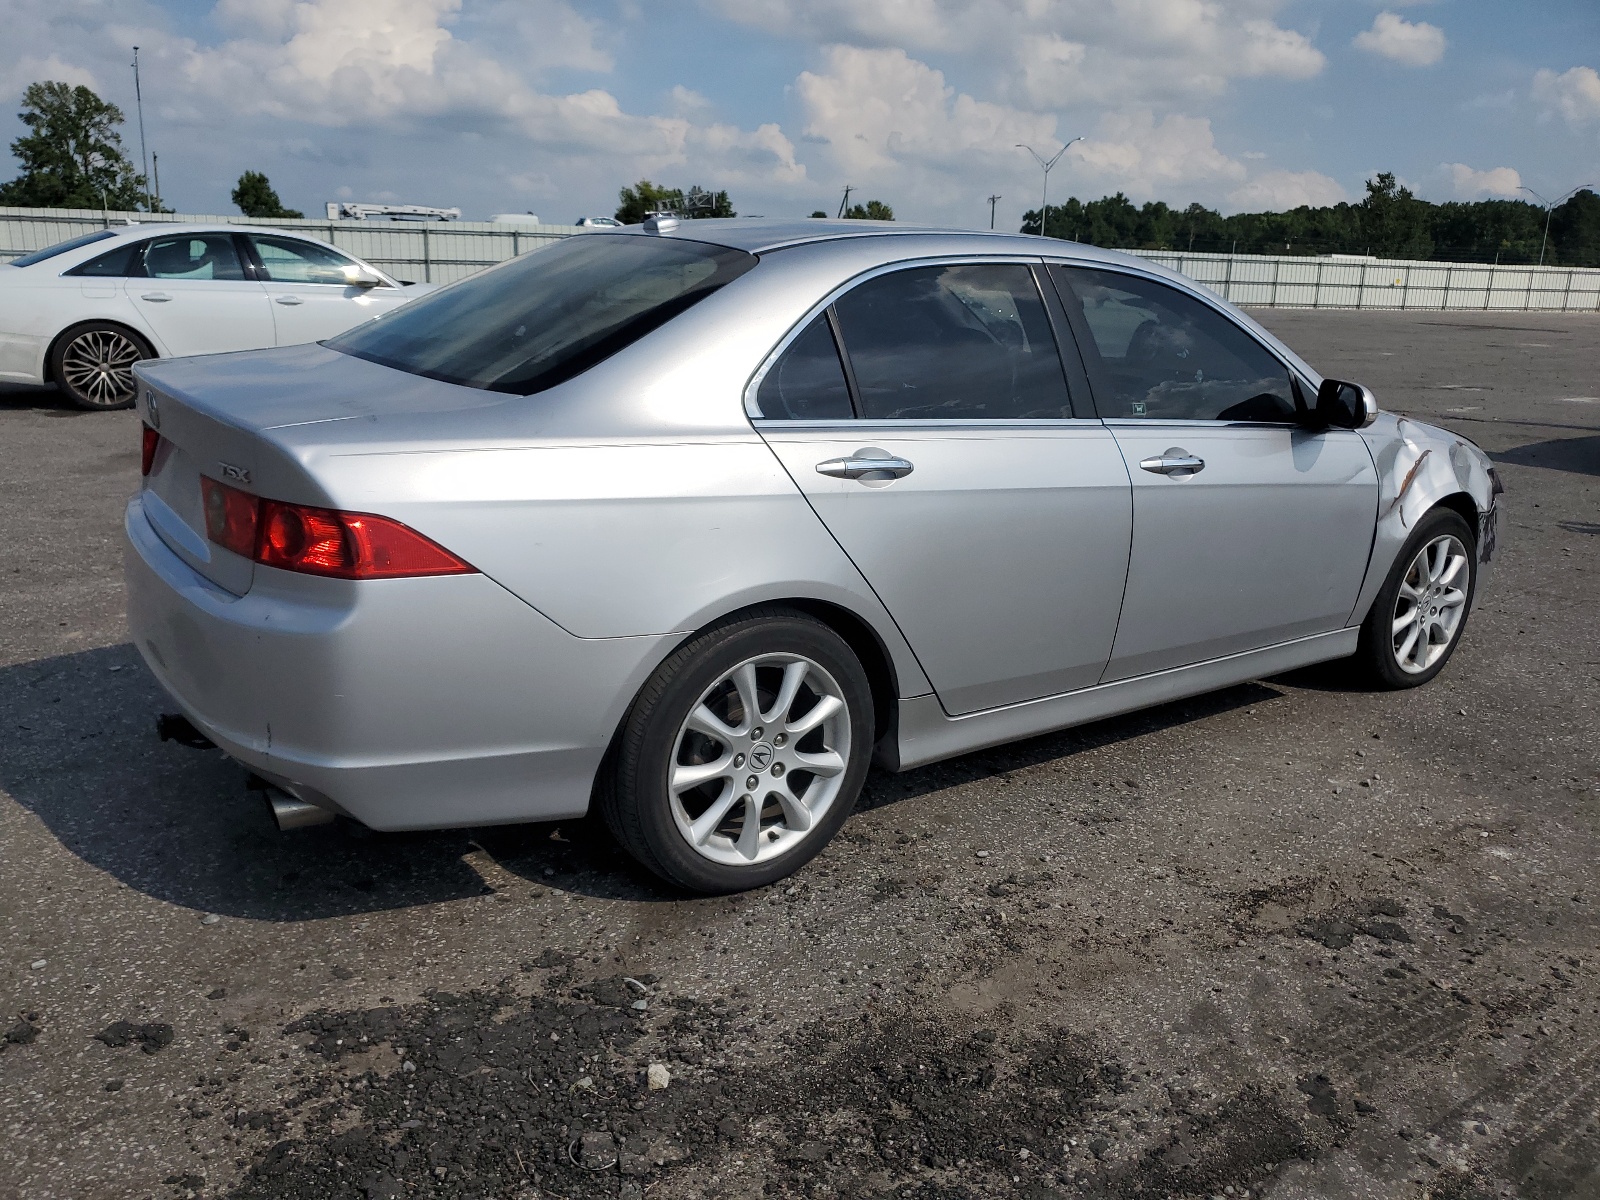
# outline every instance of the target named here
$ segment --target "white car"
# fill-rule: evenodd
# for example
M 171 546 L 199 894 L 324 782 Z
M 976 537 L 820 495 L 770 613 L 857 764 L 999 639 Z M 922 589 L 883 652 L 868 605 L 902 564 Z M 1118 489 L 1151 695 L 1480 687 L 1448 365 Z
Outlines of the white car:
M 601 216 L 589 216 L 578 218 L 575 222 L 576 226 L 582 228 L 623 228 L 622 222 L 613 218 Z
M 327 339 L 432 289 L 434 285 L 405 283 L 321 241 L 285 232 L 225 225 L 138 224 L 86 234 L 0 265 L 0 382 L 55 385 L 80 408 L 122 409 L 134 404 L 133 364 L 140 360 L 285 346 Z

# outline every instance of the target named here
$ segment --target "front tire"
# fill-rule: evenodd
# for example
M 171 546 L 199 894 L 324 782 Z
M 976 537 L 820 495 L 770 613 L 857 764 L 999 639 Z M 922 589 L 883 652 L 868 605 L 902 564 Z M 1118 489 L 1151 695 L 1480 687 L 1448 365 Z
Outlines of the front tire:
M 50 361 L 52 376 L 61 392 L 79 408 L 95 411 L 105 411 L 131 408 L 135 401 L 135 386 L 132 369 L 135 362 L 155 357 L 153 349 L 145 339 L 125 327 L 109 322 L 90 322 L 67 329 L 51 348 Z
M 1460 641 L 1473 600 L 1476 580 L 1476 540 L 1467 522 L 1452 509 L 1437 508 L 1424 517 L 1402 548 L 1362 627 L 1356 662 L 1372 683 L 1386 689 L 1412 688 L 1430 682 L 1444 667 Z
M 678 887 L 701 894 L 718 894 L 765 886 L 792 873 L 821 851 L 843 823 L 857 799 L 869 766 L 874 726 L 871 687 L 860 661 L 845 641 L 826 625 L 793 609 L 769 608 L 754 611 L 698 636 L 675 652 L 645 685 L 626 717 L 597 792 L 598 808 L 615 837 L 644 866 Z

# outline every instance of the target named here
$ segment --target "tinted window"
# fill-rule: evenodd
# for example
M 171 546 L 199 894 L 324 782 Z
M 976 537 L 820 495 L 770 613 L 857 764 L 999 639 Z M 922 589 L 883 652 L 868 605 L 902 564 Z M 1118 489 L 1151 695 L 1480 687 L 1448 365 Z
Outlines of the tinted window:
M 109 277 L 123 277 L 140 273 L 139 260 L 144 248 L 143 241 L 123 244 L 64 273 L 70 276 Z
M 1293 421 L 1296 413 L 1295 392 L 1287 369 L 1249 334 L 1206 304 L 1164 284 L 1124 274 L 1079 268 L 1052 267 L 1057 282 L 1079 301 L 1101 365 L 1096 394 L 1101 416 L 1181 420 Z M 1109 387 L 1110 397 L 1099 395 Z
M 743 252 L 695 242 L 647 235 L 606 234 L 571 237 L 483 272 L 421 298 L 324 343 L 332 348 L 416 374 L 474 387 L 529 395 L 572 378 L 638 340 L 754 266 L 757 258 Z
M 830 325 L 825 314 L 817 317 L 798 338 L 793 341 L 763 379 L 758 392 L 758 405 L 763 416 L 776 419 L 814 420 L 852 418 L 853 412 L 846 379 Z
M 270 281 L 306 284 L 350 285 L 363 274 L 359 265 L 349 258 L 325 247 L 291 238 L 251 235 L 251 241 Z
M 9 261 L 11 266 L 25 267 L 86 245 L 115 236 L 114 231 L 102 230 L 76 237 Z
M 186 234 L 154 239 L 146 243 L 143 261 L 143 273 L 150 278 L 208 280 L 243 280 L 245 276 L 233 239 L 229 234 Z
M 1063 371 L 1046 313 L 1031 270 L 1023 264 L 971 264 L 907 269 L 870 280 L 844 295 L 835 305 L 841 334 L 858 386 L 862 417 L 873 419 L 1055 419 L 1072 417 Z

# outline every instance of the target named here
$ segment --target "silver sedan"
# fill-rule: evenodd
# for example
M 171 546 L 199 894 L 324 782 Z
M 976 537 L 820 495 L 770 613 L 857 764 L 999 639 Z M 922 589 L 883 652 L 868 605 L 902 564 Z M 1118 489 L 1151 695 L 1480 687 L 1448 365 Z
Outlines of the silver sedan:
M 144 484 L 126 512 L 129 619 L 136 645 L 178 706 L 165 727 L 243 762 L 286 826 L 343 815 L 386 830 L 573 818 L 596 808 L 639 861 L 679 887 L 709 893 L 769 884 L 811 859 L 846 820 L 872 761 L 894 771 L 1326 660 L 1349 658 L 1376 687 L 1415 687 L 1439 673 L 1456 647 L 1495 548 L 1498 481 L 1484 453 L 1459 435 L 1380 412 L 1368 390 L 1320 375 L 1246 315 L 1179 276 L 1124 255 L 1054 240 L 843 222 L 660 220 L 566 240 L 469 278 L 322 344 L 139 365 Z

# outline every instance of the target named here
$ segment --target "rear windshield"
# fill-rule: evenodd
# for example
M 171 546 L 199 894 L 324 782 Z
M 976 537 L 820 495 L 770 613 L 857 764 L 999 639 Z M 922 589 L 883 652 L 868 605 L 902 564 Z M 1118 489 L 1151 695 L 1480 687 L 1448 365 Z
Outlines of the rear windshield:
M 26 267 L 89 244 L 115 236 L 113 231 L 103 230 L 86 234 L 61 242 L 10 261 L 10 265 L 18 267 Z
M 467 386 L 530 395 L 566 381 L 613 355 L 749 270 L 758 260 L 745 252 L 696 242 L 645 235 L 575 235 L 414 301 L 324 343 L 334 349 L 407 372 Z

